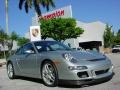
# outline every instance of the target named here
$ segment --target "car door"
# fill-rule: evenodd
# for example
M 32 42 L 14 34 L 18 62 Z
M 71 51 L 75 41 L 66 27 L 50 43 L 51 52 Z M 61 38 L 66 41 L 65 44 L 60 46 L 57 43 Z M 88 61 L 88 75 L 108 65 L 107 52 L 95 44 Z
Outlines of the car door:
M 21 54 L 17 55 L 17 62 L 21 72 L 25 74 L 29 74 L 34 75 L 39 73 L 37 66 L 37 57 L 36 52 L 32 44 L 31 43 L 27 43 L 29 44 L 24 45 L 21 51 Z

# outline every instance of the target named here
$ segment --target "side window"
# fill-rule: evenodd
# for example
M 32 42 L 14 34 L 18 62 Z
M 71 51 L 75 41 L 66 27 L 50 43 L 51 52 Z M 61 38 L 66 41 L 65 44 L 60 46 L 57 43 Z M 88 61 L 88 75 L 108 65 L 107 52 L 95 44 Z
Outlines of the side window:
M 18 49 L 15 54 L 18 55 L 20 55 L 23 47 L 22 47 Z
M 24 46 L 23 47 L 21 51 L 22 54 L 26 54 L 26 51 L 31 51 L 31 53 L 35 53 L 35 51 L 33 46 L 30 42 L 29 44 L 27 44 Z
M 34 44 L 38 52 L 47 51 L 47 48 L 45 44 L 43 43 L 38 42 L 34 43 Z

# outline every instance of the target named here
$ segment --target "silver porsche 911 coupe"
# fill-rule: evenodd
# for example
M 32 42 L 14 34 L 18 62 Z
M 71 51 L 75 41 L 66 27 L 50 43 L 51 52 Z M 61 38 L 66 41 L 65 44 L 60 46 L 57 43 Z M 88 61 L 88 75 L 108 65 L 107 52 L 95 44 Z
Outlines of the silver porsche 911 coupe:
M 82 51 L 73 50 L 67 46 L 59 42 L 55 41 L 34 41 L 36 42 L 31 42 L 24 45 L 17 50 L 15 54 L 7 59 L 7 72 L 8 76 L 10 79 L 14 79 L 17 76 L 23 76 L 27 77 L 38 78 L 42 79 L 45 85 L 53 87 L 54 86 L 58 85 L 58 81 L 60 84 L 60 82 L 75 85 L 80 85 L 87 84 L 95 82 L 100 82 L 112 78 L 113 74 L 113 66 L 110 60 L 104 55 L 96 52 Z

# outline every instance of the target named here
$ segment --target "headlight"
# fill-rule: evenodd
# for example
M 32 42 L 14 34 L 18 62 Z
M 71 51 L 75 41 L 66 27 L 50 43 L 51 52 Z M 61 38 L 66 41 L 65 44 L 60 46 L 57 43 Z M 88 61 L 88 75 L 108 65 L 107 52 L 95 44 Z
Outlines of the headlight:
M 79 61 L 73 57 L 70 53 L 66 53 L 64 54 L 63 55 L 64 59 L 65 59 L 73 63 L 77 63 Z M 89 69 L 85 66 L 68 66 L 68 69 L 73 70 L 80 70 Z
M 107 57 L 104 53 L 103 55 L 106 60 Z
M 78 62 L 77 59 L 76 59 L 69 53 L 65 53 L 64 55 L 63 53 L 63 58 L 73 63 L 77 63 Z
M 66 53 L 62 55 L 64 56 L 63 57 L 67 60 L 71 60 L 73 57 L 70 55 L 72 54 Z
M 103 55 L 105 60 L 108 60 L 106 59 L 110 60 L 104 53 Z
M 71 70 L 84 70 L 88 68 L 85 66 L 69 66 L 68 68 Z

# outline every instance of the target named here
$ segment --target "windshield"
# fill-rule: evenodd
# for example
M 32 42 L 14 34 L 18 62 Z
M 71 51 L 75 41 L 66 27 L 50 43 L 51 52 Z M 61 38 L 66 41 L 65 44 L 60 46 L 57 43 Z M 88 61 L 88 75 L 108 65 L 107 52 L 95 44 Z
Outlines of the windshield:
M 60 42 L 54 41 L 42 41 L 40 42 L 35 42 L 34 44 L 38 51 L 38 52 L 43 51 L 50 51 L 63 50 L 73 50 L 71 48 L 67 46 Z
M 63 44 L 59 42 L 51 42 L 53 43 L 48 43 L 48 46 L 53 50 L 72 50 L 70 48 Z

